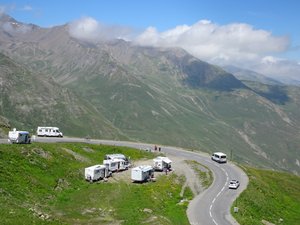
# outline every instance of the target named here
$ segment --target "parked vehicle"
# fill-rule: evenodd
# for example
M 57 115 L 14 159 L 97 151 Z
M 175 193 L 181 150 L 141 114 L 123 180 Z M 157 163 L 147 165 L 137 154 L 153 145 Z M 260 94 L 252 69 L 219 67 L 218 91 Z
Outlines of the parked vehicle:
M 133 182 L 144 182 L 150 180 L 154 178 L 154 170 L 152 166 L 146 165 L 142 165 L 144 166 L 140 166 L 133 168 L 132 167 L 131 174 L 131 178 Z
M 227 162 L 227 158 L 226 154 L 225 154 L 221 152 L 215 152 L 214 154 L 213 152 L 211 159 L 217 162 L 221 163 L 225 163 Z
M 154 159 L 153 160 L 153 166 L 154 170 L 162 171 L 166 169 L 169 170 L 171 169 L 171 165 L 172 161 L 167 157 L 162 157 L 160 156 Z
M 109 171 L 113 172 L 123 170 L 127 170 L 129 167 L 128 162 L 126 162 L 126 161 L 122 159 L 114 158 L 115 159 L 111 159 L 103 160 L 103 164 L 109 169 Z
M 28 131 L 17 131 L 15 127 L 13 130 L 14 131 L 9 131 L 8 136 L 8 142 L 14 144 L 14 143 L 19 144 L 29 144 L 31 143 L 31 139 L 30 135 Z
M 128 168 L 130 167 L 130 159 L 128 158 L 123 154 L 107 154 L 104 159 L 107 160 L 120 159 L 124 160 L 125 164 L 124 166 Z
M 86 180 L 91 182 L 106 178 L 107 176 L 108 178 L 111 174 L 111 173 L 105 165 L 96 165 L 89 167 L 85 168 L 85 178 Z
M 231 180 L 229 183 L 229 189 L 237 189 L 240 185 L 239 181 L 237 180 Z
M 105 156 L 105 160 L 114 159 L 116 158 L 126 160 L 124 161 L 128 161 L 128 158 L 123 154 L 106 154 Z
M 63 137 L 63 133 L 61 132 L 60 131 L 58 127 L 38 127 L 37 130 L 37 136 L 52 137 Z

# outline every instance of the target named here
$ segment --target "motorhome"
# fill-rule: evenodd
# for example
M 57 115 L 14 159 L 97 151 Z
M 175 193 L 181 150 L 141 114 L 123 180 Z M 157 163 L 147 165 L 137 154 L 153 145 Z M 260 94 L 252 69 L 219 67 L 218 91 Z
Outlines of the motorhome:
M 162 171 L 166 169 L 169 170 L 171 169 L 171 165 L 172 161 L 167 157 L 164 157 L 160 156 L 154 159 L 153 160 L 153 166 L 155 170 Z
M 212 154 L 211 159 L 217 162 L 221 163 L 225 163 L 227 162 L 227 158 L 226 154 L 225 154 L 221 152 L 216 152 Z
M 127 165 L 127 167 L 130 167 L 130 160 L 123 154 L 106 154 L 104 158 L 106 160 L 121 159 L 125 161 L 125 165 Z
M 103 160 L 103 164 L 107 166 L 109 170 L 109 171 L 113 172 L 117 171 L 126 170 L 128 169 L 128 162 L 126 162 L 126 161 L 122 159 L 115 158 L 113 159 L 108 159 Z
M 152 166 L 146 165 L 142 165 L 144 166 L 140 166 L 133 168 L 132 167 L 131 174 L 131 178 L 133 182 L 142 182 L 147 181 L 153 179 L 154 175 L 154 170 Z
M 58 127 L 38 127 L 37 130 L 37 136 L 52 137 L 63 137 L 63 133 L 61 132 L 60 131 Z
M 28 131 L 17 131 L 15 127 L 13 130 L 14 131 L 9 131 L 8 136 L 8 142 L 14 144 L 14 143 L 21 144 L 29 144 L 31 143 L 31 139 L 30 135 Z
M 110 173 L 108 169 L 105 165 L 96 165 L 89 167 L 85 168 L 85 178 L 86 180 L 91 182 L 106 178 L 107 177 L 111 175 L 111 171 Z
M 128 161 L 127 157 L 123 154 L 106 154 L 105 157 L 106 160 L 112 159 L 116 158 L 126 160 L 124 161 Z

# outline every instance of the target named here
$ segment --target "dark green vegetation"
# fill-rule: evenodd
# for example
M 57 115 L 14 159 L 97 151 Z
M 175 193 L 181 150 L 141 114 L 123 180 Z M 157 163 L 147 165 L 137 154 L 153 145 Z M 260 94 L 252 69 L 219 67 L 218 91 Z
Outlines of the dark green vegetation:
M 249 178 L 249 183 L 248 187 L 233 204 L 232 209 L 232 213 L 241 225 L 261 225 L 263 220 L 276 224 L 298 225 L 300 220 L 300 177 L 286 173 L 264 170 L 262 170 L 246 167 L 245 170 Z M 239 208 L 239 213 L 233 213 L 233 207 L 237 207 Z
M 175 175 L 163 176 L 158 177 L 156 183 L 134 184 L 129 181 L 115 180 L 115 175 L 106 182 L 101 181 L 97 183 L 90 184 L 84 180 L 84 168 L 96 164 L 101 164 L 105 153 L 122 153 L 130 156 L 133 161 L 143 158 L 148 159 L 155 157 L 152 153 L 133 149 L 109 146 L 72 143 L 50 144 L 34 143 L 30 145 L 11 145 L 1 144 L 0 149 L 0 208 L 0 216 L 1 224 L 11 225 L 18 224 L 123 224 L 189 224 L 185 212 L 188 203 L 178 204 L 181 199 L 192 199 L 192 194 L 188 188 L 181 197 L 180 194 L 184 178 Z
M 1 52 L 0 59 L 1 96 L 0 115 L 8 120 L 10 127 L 35 132 L 37 126 L 58 126 L 65 135 L 103 139 L 131 140 L 177 146 L 209 152 L 220 151 L 233 155 L 233 160 L 258 166 L 278 169 L 300 174 L 300 87 L 280 86 L 274 82 L 267 85 L 256 82 L 241 82 L 231 74 L 217 67 L 204 62 L 179 49 L 169 49 L 142 47 L 120 40 L 95 43 L 89 43 L 70 37 L 67 25 L 44 29 L 28 24 L 28 33 L 8 32 L 0 29 Z M 12 18 L 6 17 L 0 21 L 17 23 Z

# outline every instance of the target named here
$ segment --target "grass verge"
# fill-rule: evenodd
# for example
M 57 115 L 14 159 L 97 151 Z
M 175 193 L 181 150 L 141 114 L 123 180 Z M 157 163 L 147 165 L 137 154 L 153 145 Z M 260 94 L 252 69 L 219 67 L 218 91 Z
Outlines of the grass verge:
M 249 178 L 249 184 L 247 188 L 234 203 L 231 210 L 232 215 L 234 216 L 241 225 L 261 225 L 264 220 L 276 224 L 298 225 L 300 220 L 300 177 L 291 174 L 280 172 L 256 169 L 248 167 L 244 167 L 245 170 Z M 239 209 L 238 213 L 233 213 L 233 207 L 238 207 Z

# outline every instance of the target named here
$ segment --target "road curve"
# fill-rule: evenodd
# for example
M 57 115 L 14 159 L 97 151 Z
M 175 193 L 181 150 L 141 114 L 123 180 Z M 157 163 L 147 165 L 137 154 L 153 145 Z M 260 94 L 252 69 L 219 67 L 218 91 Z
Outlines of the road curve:
M 238 224 L 230 213 L 230 208 L 234 201 L 242 191 L 246 189 L 248 182 L 248 177 L 241 169 L 232 163 L 220 164 L 211 160 L 209 155 L 204 153 L 187 151 L 181 148 L 166 146 L 162 146 L 162 151 L 168 155 L 179 156 L 190 160 L 194 160 L 210 168 L 214 176 L 214 180 L 211 186 L 203 192 L 196 196 L 190 203 L 188 207 L 187 214 L 189 221 L 191 225 L 221 225 Z M 139 149 L 153 148 L 153 144 L 120 141 L 102 140 L 96 140 L 92 139 L 90 140 L 78 138 L 43 138 L 39 137 L 32 141 L 41 142 L 86 142 L 94 144 L 102 144 L 131 147 Z M 228 182 L 232 179 L 236 179 L 240 181 L 241 185 L 237 190 L 228 189 Z M 0 143 L 5 143 L 5 141 L 1 139 Z

